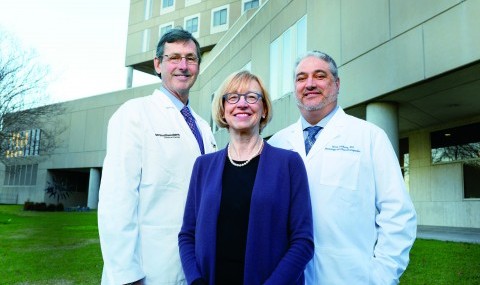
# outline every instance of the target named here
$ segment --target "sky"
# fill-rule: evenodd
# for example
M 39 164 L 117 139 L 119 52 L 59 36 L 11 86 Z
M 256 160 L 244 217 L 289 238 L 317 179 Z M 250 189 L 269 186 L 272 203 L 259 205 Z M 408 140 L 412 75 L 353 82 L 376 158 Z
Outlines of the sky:
M 130 0 L 0 0 L 0 32 L 8 32 L 21 42 L 22 47 L 33 48 L 39 56 L 39 60 L 51 69 L 53 81 L 50 82 L 47 92 L 51 95 L 52 102 L 62 102 L 97 95 L 126 88 L 127 69 L 125 65 L 125 54 Z M 153 83 L 160 83 L 158 78 L 135 71 L 133 77 L 133 87 Z

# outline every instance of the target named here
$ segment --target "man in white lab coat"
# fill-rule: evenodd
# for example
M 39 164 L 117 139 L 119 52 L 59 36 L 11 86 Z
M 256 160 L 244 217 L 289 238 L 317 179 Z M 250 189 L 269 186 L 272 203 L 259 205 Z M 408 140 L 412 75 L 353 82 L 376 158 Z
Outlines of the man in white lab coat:
M 382 285 L 397 284 L 409 261 L 409 252 L 416 237 L 416 215 L 413 205 L 405 187 L 398 160 L 389 140 L 384 131 L 370 123 L 348 115 L 337 104 L 340 81 L 334 60 L 326 54 L 318 51 L 310 51 L 296 62 L 294 82 L 297 104 L 302 115 L 297 122 L 274 135 L 269 141 L 272 145 L 297 151 L 304 160 L 308 174 L 313 213 L 315 253 L 306 270 L 306 285 L 331 284 L 343 284 L 347 285 L 376 284 Z
M 201 59 L 199 44 L 190 33 L 181 29 L 174 29 L 164 35 L 159 41 L 154 62 L 155 69 L 162 80 L 162 86 L 151 95 L 127 101 L 116 111 L 109 121 L 107 140 L 107 151 L 104 163 L 99 196 L 98 215 L 98 224 L 104 265 L 102 284 L 186 284 L 180 261 L 177 237 L 181 227 L 191 171 L 195 160 L 199 155 L 216 150 L 216 144 L 208 123 L 198 116 L 188 105 L 189 91 L 198 76 Z M 186 111 L 188 119 L 183 116 Z

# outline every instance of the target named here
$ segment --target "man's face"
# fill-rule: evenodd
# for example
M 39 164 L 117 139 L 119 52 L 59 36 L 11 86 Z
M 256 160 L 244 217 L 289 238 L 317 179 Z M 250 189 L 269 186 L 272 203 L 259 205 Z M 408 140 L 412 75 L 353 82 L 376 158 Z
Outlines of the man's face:
M 177 63 L 171 62 L 167 56 L 176 55 L 183 57 L 193 56 L 197 57 L 196 50 L 196 44 L 190 40 L 189 41 L 183 42 L 165 43 L 163 58 L 159 59 L 155 58 L 154 63 L 156 72 L 161 74 L 162 82 L 163 86 L 170 91 L 174 95 L 182 101 L 186 101 L 188 98 L 189 91 L 195 82 L 199 72 L 199 63 L 189 63 L 186 58 L 181 58 L 180 62 Z
M 310 56 L 303 59 L 297 66 L 295 74 L 295 87 L 297 103 L 299 107 L 307 111 L 319 110 L 328 106 L 332 109 L 337 105 L 337 97 L 339 89 L 340 83 L 338 79 L 336 80 L 330 71 L 328 63 L 323 60 L 313 56 Z

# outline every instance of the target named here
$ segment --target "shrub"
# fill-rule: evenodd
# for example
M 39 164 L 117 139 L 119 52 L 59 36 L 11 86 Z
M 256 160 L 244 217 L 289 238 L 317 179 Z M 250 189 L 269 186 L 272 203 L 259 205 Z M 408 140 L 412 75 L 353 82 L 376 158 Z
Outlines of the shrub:
M 34 205 L 35 203 L 28 201 L 27 200 L 24 204 L 23 210 L 26 211 L 30 211 L 34 210 Z
M 31 201 L 27 201 L 24 203 L 23 210 L 26 211 L 47 211 L 51 212 L 60 211 L 64 211 L 64 205 L 60 203 L 56 204 L 47 204 L 43 202 L 39 203 L 29 202 Z
M 52 212 L 56 211 L 56 205 L 52 204 L 48 204 L 47 208 L 46 206 L 46 211 Z
M 64 205 L 62 203 L 58 203 L 56 206 L 56 211 L 64 211 Z

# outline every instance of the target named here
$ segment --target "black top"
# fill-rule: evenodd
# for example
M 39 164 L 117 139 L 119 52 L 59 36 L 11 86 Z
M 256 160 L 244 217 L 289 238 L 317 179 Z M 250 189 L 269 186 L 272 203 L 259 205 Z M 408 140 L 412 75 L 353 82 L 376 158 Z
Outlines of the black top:
M 242 167 L 238 167 L 231 164 L 227 157 L 222 178 L 222 194 L 217 226 L 216 263 L 216 285 L 227 285 L 243 284 L 245 256 L 251 197 L 259 162 L 259 156 L 255 156 L 249 163 Z M 238 161 L 233 161 L 237 163 L 243 163 Z

